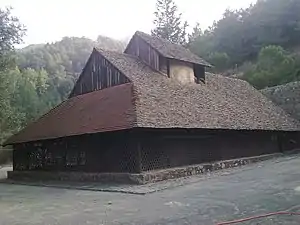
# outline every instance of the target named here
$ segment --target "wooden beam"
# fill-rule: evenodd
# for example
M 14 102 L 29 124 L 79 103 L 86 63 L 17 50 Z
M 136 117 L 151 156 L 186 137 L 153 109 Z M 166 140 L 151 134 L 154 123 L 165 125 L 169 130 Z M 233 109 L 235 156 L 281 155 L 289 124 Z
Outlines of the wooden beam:
M 170 78 L 170 60 L 166 58 L 167 72 L 168 77 Z

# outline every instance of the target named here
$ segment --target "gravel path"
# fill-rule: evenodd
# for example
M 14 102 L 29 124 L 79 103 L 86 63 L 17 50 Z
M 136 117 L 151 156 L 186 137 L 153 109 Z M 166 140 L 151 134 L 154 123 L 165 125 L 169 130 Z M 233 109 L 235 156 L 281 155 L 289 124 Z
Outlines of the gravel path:
M 0 184 L 0 225 L 13 224 L 27 225 L 38 224 L 58 224 L 65 225 L 70 224 L 74 225 L 89 224 L 172 224 L 215 224 L 220 221 L 235 219 L 281 210 L 300 211 L 300 156 L 294 155 L 254 164 L 206 177 L 198 181 L 188 182 L 183 186 L 176 187 L 150 194 L 139 195 L 63 189 L 44 187 L 39 187 L 5 184 Z M 278 216 L 253 221 L 245 224 L 300 224 L 300 216 Z

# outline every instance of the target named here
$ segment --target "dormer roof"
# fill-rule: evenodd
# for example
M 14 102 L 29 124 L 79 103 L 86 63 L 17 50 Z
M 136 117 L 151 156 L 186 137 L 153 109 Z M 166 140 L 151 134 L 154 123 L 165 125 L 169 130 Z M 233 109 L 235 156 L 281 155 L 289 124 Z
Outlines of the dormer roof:
M 138 31 L 134 34 L 133 38 L 137 36 L 144 40 L 147 43 L 153 48 L 159 52 L 162 56 L 170 59 L 174 59 L 178 60 L 192 63 L 202 65 L 207 67 L 211 67 L 211 65 L 203 59 L 193 53 L 188 49 L 180 45 L 172 43 L 169 41 L 161 38 L 155 37 L 140 31 Z M 130 42 L 124 52 L 127 53 L 126 50 L 130 44 Z

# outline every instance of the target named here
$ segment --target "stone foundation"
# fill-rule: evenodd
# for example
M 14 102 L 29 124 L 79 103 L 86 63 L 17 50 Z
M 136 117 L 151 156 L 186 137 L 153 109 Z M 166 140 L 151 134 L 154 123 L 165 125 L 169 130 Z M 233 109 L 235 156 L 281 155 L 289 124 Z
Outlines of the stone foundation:
M 282 155 L 279 153 L 273 154 L 253 157 L 236 159 L 202 164 L 183 167 L 173 168 L 162 170 L 157 170 L 149 172 L 145 172 L 140 174 L 118 173 L 95 173 L 73 172 L 57 172 L 35 171 L 8 171 L 8 179 L 26 181 L 30 180 L 41 181 L 47 181 L 51 180 L 56 181 L 88 182 L 118 183 L 135 184 L 144 184 L 157 182 L 165 180 L 203 174 L 221 169 L 232 168 L 248 164 L 270 159 Z

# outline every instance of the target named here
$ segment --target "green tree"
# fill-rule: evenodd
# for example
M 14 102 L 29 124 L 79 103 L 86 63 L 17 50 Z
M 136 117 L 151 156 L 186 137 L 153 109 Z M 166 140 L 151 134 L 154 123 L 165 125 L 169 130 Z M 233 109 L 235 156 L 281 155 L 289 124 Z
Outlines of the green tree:
M 256 88 L 261 89 L 266 87 L 270 87 L 290 82 L 300 80 L 299 72 L 300 70 L 300 66 L 292 55 L 288 54 L 282 47 L 278 46 L 267 46 L 260 51 L 257 64 L 250 70 L 245 73 L 244 79 L 248 81 L 256 87 Z
M 246 8 L 237 10 L 226 10 L 220 20 L 214 22 L 210 28 L 203 32 L 203 35 L 193 40 L 189 43 L 190 49 L 200 56 L 207 58 L 211 52 L 222 52 L 227 54 L 230 59 L 229 66 L 233 68 L 237 65 L 240 66 L 246 61 L 254 61 L 256 60 L 261 49 L 266 46 L 271 45 L 278 45 L 288 49 L 300 45 L 300 0 L 261 0 Z
M 173 0 L 157 0 L 156 5 L 156 10 L 154 13 L 155 17 L 154 24 L 155 28 L 151 31 L 152 35 L 155 36 L 165 39 L 166 39 L 174 43 L 181 44 L 186 44 L 186 38 L 187 34 L 186 29 L 188 25 L 187 21 L 182 21 L 182 17 L 181 19 L 182 14 L 178 13 L 178 9 L 176 5 Z
M 220 72 L 225 70 L 228 69 L 229 64 L 230 60 L 228 55 L 227 54 L 227 53 L 214 52 L 210 54 L 208 58 L 209 62 L 214 66 L 214 71 L 216 72 Z
M 15 84 L 13 81 L 12 77 L 8 77 L 9 71 L 5 70 L 6 71 L 0 71 L 0 97 L 1 95 L 0 102 L 0 144 L 9 136 L 17 131 L 21 128 L 21 121 L 23 116 L 24 115 L 11 105 L 11 99 L 13 92 L 15 89 Z
M 13 62 L 12 55 L 14 49 L 14 45 L 17 44 L 21 43 L 25 30 L 16 17 L 11 16 L 11 8 L 7 8 L 5 9 L 0 9 L 0 63 L 0 70 L 4 71 L 5 69 L 9 69 Z
M 20 122 L 23 127 L 28 121 L 32 121 L 39 113 L 39 98 L 38 96 L 32 80 L 32 77 L 34 77 L 36 72 L 33 69 L 25 71 L 22 73 L 17 69 L 9 71 L 10 76 L 14 77 L 15 79 L 15 86 L 12 97 L 11 98 L 11 104 L 18 112 L 22 113 L 23 116 Z
M 189 44 L 195 42 L 197 39 L 203 35 L 203 32 L 201 28 L 199 23 L 197 23 L 193 29 L 192 33 L 190 34 L 188 34 L 188 42 Z
M 16 110 L 11 106 L 11 96 L 14 89 L 14 83 L 9 75 L 9 69 L 13 68 L 14 64 L 14 45 L 19 43 L 22 41 L 22 37 L 24 33 L 24 29 L 16 17 L 11 16 L 10 8 L 5 9 L 0 9 L 0 73 L 0 144 L 8 136 L 16 130 L 19 129 L 19 120 L 18 120 L 20 116 Z

